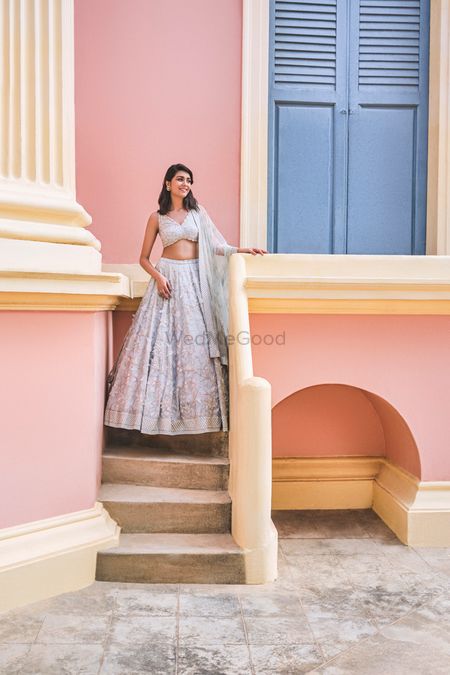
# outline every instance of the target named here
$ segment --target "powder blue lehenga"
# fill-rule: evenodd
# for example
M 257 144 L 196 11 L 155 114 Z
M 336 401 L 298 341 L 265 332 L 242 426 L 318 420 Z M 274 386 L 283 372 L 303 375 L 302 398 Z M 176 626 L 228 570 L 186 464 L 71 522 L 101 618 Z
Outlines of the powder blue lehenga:
M 203 300 L 200 286 L 199 259 L 177 260 L 161 257 L 155 266 L 169 281 L 172 289 L 170 298 L 163 298 L 158 293 L 156 281 L 151 278 L 123 342 L 122 348 L 108 377 L 109 390 L 103 422 L 108 426 L 139 430 L 146 434 L 184 434 L 228 430 L 228 369 L 218 357 L 211 357 L 209 352 Z M 199 230 L 190 210 L 181 225 L 166 215 L 159 215 L 159 231 L 164 247 L 184 238 L 198 242 Z

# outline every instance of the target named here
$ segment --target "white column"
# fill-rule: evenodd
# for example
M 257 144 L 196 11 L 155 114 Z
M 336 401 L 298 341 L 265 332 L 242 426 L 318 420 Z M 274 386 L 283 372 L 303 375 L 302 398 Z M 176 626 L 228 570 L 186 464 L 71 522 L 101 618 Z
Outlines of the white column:
M 100 242 L 86 229 L 92 218 L 76 200 L 75 177 L 74 68 L 74 37 L 73 0 L 0 0 L 0 269 L 89 273 L 101 271 Z
M 428 175 L 427 210 L 427 254 L 450 255 L 450 0 L 432 0 L 430 7 L 430 63 L 429 106 Z

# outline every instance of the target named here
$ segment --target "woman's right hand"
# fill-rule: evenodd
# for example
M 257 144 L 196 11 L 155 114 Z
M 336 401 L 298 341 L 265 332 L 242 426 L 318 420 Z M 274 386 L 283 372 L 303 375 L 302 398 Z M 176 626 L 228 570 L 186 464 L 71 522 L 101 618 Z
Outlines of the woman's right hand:
M 171 293 L 172 289 L 169 281 L 164 275 L 160 275 L 156 280 L 158 294 L 162 297 L 168 299 L 171 297 Z

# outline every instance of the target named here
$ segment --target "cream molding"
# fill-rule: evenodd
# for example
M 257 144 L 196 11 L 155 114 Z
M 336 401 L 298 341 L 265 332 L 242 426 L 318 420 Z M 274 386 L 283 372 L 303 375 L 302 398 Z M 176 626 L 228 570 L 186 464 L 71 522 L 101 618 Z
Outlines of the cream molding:
M 331 291 L 335 290 L 370 291 L 386 290 L 393 291 L 426 291 L 445 292 L 450 294 L 450 277 L 439 282 L 433 279 L 416 279 L 409 281 L 402 279 L 374 279 L 360 280 L 340 278 L 311 278 L 301 277 L 283 278 L 267 276 L 265 277 L 250 277 L 246 279 L 245 286 L 249 292 L 262 290 L 276 292 L 283 292 L 290 291 L 294 293 L 305 290 L 318 290 Z
M 244 288 L 247 294 L 249 311 L 253 313 L 319 313 L 382 314 L 450 314 L 450 256 L 389 256 L 302 254 L 270 254 L 262 257 L 245 254 L 236 254 L 242 256 L 245 266 Z
M 383 456 L 374 457 L 354 456 L 324 457 L 274 457 L 272 462 L 273 480 L 278 481 L 307 480 L 333 480 L 337 478 L 347 480 L 362 479 L 374 479 L 380 469 L 380 465 L 384 460 Z
M 277 314 L 287 314 L 291 313 L 302 314 L 352 314 L 399 315 L 405 314 L 422 315 L 450 315 L 450 300 L 415 300 L 405 299 L 401 300 L 389 299 L 358 299 L 350 298 L 342 299 L 338 298 L 332 299 L 326 298 L 286 298 L 282 297 L 268 298 L 249 298 L 248 305 L 250 313 Z
M 430 48 L 429 95 L 428 152 L 427 217 L 427 253 L 450 255 L 450 93 L 450 0 L 430 0 Z
M 19 239 L 31 241 L 35 241 L 92 246 L 99 251 L 101 250 L 101 244 L 99 240 L 95 238 L 93 234 L 83 228 L 64 225 L 57 225 L 45 224 L 28 221 L 22 221 L 0 220 L 0 239 Z
M 129 278 L 119 273 L 79 274 L 75 273 L 11 270 L 0 270 L 0 309 L 7 310 L 43 310 L 66 311 L 104 311 L 116 309 L 123 297 L 130 297 Z
M 323 458 L 301 457 L 275 457 L 272 462 L 273 472 L 272 509 L 355 509 L 372 508 L 403 543 L 411 546 L 450 547 L 450 481 L 421 481 L 404 469 L 392 463 L 386 457 L 343 456 Z
M 62 593 L 85 587 L 95 580 L 96 557 L 97 551 L 118 545 L 120 529 L 99 501 L 93 508 L 0 530 L 0 612 Z
M 21 223 L 28 220 L 35 222 L 38 230 L 41 223 L 75 227 L 88 227 L 92 222 L 92 218 L 80 204 L 76 202 L 69 191 L 51 192 L 33 193 L 32 188 L 29 193 L 23 185 L 23 191 L 8 190 L 8 183 L 0 181 L 0 219 L 8 219 Z

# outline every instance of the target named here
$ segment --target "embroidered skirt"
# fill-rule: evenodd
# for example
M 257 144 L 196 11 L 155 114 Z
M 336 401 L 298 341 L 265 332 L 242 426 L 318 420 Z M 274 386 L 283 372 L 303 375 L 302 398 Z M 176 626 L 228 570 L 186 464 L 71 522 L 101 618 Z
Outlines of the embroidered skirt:
M 170 281 L 172 291 L 169 300 L 158 295 L 156 280 L 150 278 L 147 289 L 135 314 L 113 368 L 108 376 L 109 389 L 103 422 L 108 426 L 139 430 L 146 434 L 178 434 L 228 431 L 228 367 L 209 355 L 207 330 L 204 318 L 199 276 L 199 259 L 176 260 L 161 257 L 155 267 Z

